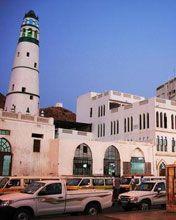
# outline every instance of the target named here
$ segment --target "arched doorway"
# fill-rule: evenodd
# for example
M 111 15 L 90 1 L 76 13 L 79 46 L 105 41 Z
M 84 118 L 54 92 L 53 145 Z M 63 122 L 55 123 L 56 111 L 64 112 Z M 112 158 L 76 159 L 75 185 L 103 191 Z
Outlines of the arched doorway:
M 73 175 L 81 175 L 88 176 L 92 175 L 92 154 L 89 146 L 83 143 L 84 144 L 80 144 L 76 149 L 73 162 Z
M 145 174 L 145 159 L 142 151 L 138 148 L 136 148 L 133 152 L 131 156 L 130 166 L 131 168 L 131 174 Z
M 165 176 L 166 174 L 166 166 L 164 162 L 162 162 L 159 166 L 159 176 Z
M 115 175 L 120 175 L 120 156 L 119 152 L 115 146 L 112 145 L 108 147 L 105 153 L 104 162 L 104 175 L 113 175 L 111 174 L 115 173 Z
M 11 174 L 11 156 L 12 158 L 11 151 L 11 146 L 9 142 L 4 138 L 0 138 L 0 175 L 5 176 L 7 176 Z

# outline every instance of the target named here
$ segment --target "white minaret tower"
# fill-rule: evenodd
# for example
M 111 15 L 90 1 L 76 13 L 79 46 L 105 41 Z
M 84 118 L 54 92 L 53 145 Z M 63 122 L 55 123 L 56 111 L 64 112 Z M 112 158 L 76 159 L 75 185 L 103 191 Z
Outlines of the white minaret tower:
M 8 93 L 6 97 L 5 110 L 9 112 L 12 111 L 17 113 L 20 112 L 24 114 L 38 115 L 39 113 L 39 69 L 39 18 L 35 15 L 34 11 L 29 11 L 24 17 L 21 27 L 20 35 L 18 43 L 14 60 L 13 69 L 12 67 L 11 77 L 9 85 Z

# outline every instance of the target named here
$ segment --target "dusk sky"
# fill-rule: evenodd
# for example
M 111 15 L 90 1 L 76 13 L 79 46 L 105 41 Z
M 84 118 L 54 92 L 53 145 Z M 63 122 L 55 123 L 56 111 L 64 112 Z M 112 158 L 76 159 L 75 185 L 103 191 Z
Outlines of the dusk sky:
M 109 90 L 115 90 L 142 96 L 149 98 L 155 96 L 155 89 L 161 84 L 176 76 L 176 0 L 32 0 L 28 1 L 20 0 L 0 0 L 0 31 L 1 35 L 0 50 L 0 92 L 6 95 L 8 88 L 8 84 L 22 21 L 25 13 L 32 9 L 39 16 L 40 28 L 40 107 L 54 106 L 56 102 L 62 102 L 65 108 L 76 111 L 76 101 L 77 97 L 90 91 L 98 92 L 100 93 Z

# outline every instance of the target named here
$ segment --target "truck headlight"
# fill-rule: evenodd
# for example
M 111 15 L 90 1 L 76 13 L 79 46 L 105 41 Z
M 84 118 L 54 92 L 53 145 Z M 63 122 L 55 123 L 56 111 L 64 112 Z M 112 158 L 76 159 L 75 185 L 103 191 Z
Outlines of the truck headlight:
M 138 197 L 130 197 L 130 201 L 137 202 L 138 201 Z
M 0 206 L 8 206 L 14 201 L 12 200 L 3 200 L 5 201 L 1 200 Z

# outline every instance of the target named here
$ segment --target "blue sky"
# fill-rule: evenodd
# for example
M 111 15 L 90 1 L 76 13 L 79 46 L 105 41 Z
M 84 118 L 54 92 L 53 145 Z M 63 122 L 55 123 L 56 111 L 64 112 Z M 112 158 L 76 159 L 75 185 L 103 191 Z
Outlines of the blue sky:
M 33 9 L 40 19 L 40 101 L 41 107 L 54 106 L 56 102 L 62 102 L 65 107 L 75 112 L 76 106 L 76 100 L 79 95 L 92 91 L 99 92 L 103 92 L 111 89 L 143 96 L 147 98 L 154 96 L 156 87 L 175 76 L 176 68 L 176 0 L 44 0 L 32 0 L 28 1 L 20 0 L 0 0 L 0 31 L 1 35 L 0 52 L 0 92 L 6 95 L 15 52 L 20 30 L 20 26 L 25 13 Z

